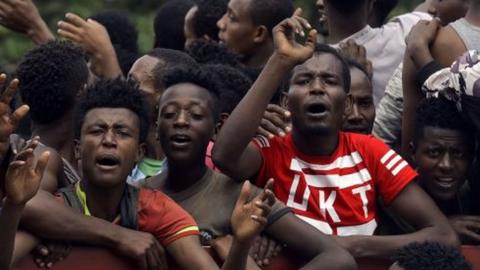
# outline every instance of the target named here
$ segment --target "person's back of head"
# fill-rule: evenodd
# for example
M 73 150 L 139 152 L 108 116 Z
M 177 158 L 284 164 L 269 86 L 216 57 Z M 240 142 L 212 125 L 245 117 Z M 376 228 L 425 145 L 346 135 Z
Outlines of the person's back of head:
M 178 50 L 183 50 L 185 44 L 184 27 L 184 18 L 190 8 L 194 6 L 194 2 L 187 0 L 169 0 L 160 7 L 156 14 L 154 21 L 154 33 L 155 35 L 154 48 L 164 48 Z
M 197 11 L 193 19 L 193 27 L 196 37 L 200 38 L 206 36 L 208 36 L 209 39 L 217 41 L 219 40 L 218 35 L 219 30 L 217 26 L 217 22 L 223 15 L 227 10 L 228 0 L 199 0 L 197 4 Z
M 138 38 L 138 33 L 134 24 L 130 19 L 127 13 L 115 10 L 111 10 L 109 11 L 103 11 L 98 13 L 91 17 L 93 19 L 103 25 L 106 29 L 116 53 L 118 61 L 124 75 L 126 75 L 135 61 L 138 55 L 138 46 L 137 42 Z
M 197 40 L 189 44 L 191 45 L 186 48 L 186 52 L 200 64 L 217 64 L 228 65 L 233 67 L 237 67 L 241 66 L 239 55 L 236 54 L 230 51 L 224 46 L 215 41 L 205 40 Z
M 17 75 L 20 82 L 19 90 L 23 102 L 30 106 L 30 116 L 33 122 L 37 124 L 46 125 L 54 123 L 72 109 L 75 104 L 76 98 L 87 82 L 89 74 L 83 51 L 69 42 L 61 41 L 53 41 L 37 47 L 28 52 L 23 58 L 17 68 Z
M 173 68 L 179 66 L 188 66 L 194 68 L 198 66 L 197 62 L 190 56 L 186 53 L 177 50 L 161 48 L 156 48 L 147 53 L 147 55 L 157 58 L 159 61 L 152 71 L 154 79 L 154 84 L 157 91 L 164 89 L 163 82 L 163 78 L 165 71 Z
M 472 268 L 466 260 L 465 258 L 456 247 L 446 246 L 439 243 L 426 242 L 424 243 L 412 243 L 400 249 L 393 258 L 395 264 L 390 267 L 390 270 L 471 270 Z
M 291 17 L 294 12 L 294 8 L 292 0 L 264 0 L 260 1 L 256 0 L 250 0 L 250 7 L 249 7 L 252 20 L 255 25 L 262 25 L 266 26 L 268 32 L 272 35 L 272 31 L 275 26 L 285 19 Z

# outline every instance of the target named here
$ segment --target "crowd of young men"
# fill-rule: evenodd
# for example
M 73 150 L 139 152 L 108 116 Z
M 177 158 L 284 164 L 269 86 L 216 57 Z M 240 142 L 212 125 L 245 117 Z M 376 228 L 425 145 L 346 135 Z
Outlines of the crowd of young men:
M 27 36 L 37 45 L 20 59 L 13 81 L 0 74 L 0 167 L 0 269 L 10 269 L 31 251 L 39 267 L 49 267 L 68 256 L 69 245 L 82 243 L 111 249 L 137 262 L 139 269 L 167 269 L 168 257 L 183 269 L 259 269 L 268 265 L 280 252 L 293 254 L 302 269 L 357 269 L 357 258 L 389 259 L 392 269 L 471 269 L 458 250 L 460 244 L 480 244 L 480 207 L 474 198 L 480 192 L 477 141 L 480 106 L 480 55 L 475 50 L 480 50 L 480 0 L 427 0 L 411 12 L 385 21 L 397 1 L 379 0 L 318 0 L 320 26 L 306 20 L 290 0 L 170 0 L 161 5 L 154 22 L 154 49 L 139 56 L 136 31 L 126 12 L 104 11 L 86 19 L 69 12 L 58 24 L 58 41 L 50 31 L 31 0 L 8 0 L 0 2 L 0 24 Z M 202 246 L 211 246 L 220 260 L 216 263 Z

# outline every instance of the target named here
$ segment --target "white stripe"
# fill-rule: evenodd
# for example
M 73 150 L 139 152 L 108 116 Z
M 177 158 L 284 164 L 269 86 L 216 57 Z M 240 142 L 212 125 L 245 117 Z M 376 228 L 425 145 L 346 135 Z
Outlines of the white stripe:
M 386 166 L 386 168 L 390 170 L 395 164 L 397 164 L 398 161 L 401 160 L 401 156 L 400 155 L 396 155 Z
M 314 170 L 330 170 L 335 169 L 350 168 L 362 162 L 363 160 L 359 153 L 358 152 L 354 152 L 349 155 L 346 155 L 338 158 L 333 162 L 329 164 L 322 165 L 309 163 L 298 158 L 296 158 L 292 159 L 292 163 L 294 160 L 299 165 L 295 166 L 301 169 L 308 168 Z
M 366 168 L 354 173 L 346 175 L 331 174 L 327 175 L 316 175 L 304 174 L 306 183 L 307 182 L 308 186 L 320 188 L 333 187 L 339 188 L 341 189 L 365 183 L 371 180 L 371 176 Z
M 382 157 L 381 162 L 382 164 L 386 164 L 385 163 L 393 154 L 395 154 L 395 151 L 394 150 L 390 150 Z
M 307 217 L 300 215 L 296 215 L 296 216 L 314 227 L 324 233 L 329 235 L 333 234 L 333 231 L 329 224 L 326 222 L 325 222 Z
M 404 161 L 398 165 L 392 172 L 392 173 L 395 177 L 402 169 L 408 165 L 409 164 L 405 161 Z
M 359 225 L 338 227 L 337 230 L 337 235 L 341 236 L 360 235 L 373 235 L 374 232 L 377 226 L 376 220 L 372 218 L 372 220 L 366 223 Z

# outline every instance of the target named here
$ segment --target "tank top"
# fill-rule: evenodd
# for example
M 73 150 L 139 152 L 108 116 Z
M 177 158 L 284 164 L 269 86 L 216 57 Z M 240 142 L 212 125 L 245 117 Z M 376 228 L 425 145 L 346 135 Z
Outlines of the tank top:
M 456 32 L 462 40 L 468 50 L 480 50 L 480 27 L 475 26 L 469 23 L 465 18 L 461 18 L 450 24 L 450 25 Z

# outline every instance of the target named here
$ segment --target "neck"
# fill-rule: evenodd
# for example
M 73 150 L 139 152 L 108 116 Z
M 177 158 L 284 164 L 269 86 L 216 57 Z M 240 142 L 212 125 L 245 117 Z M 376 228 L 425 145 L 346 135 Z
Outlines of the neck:
M 147 140 L 145 157 L 152 159 L 159 160 L 163 160 L 165 156 L 160 144 L 156 139 L 155 136 L 155 128 L 150 128 L 150 129 Z
M 480 27 L 480 4 L 472 3 L 471 3 L 466 15 L 465 14 L 465 19 L 471 24 Z
M 338 43 L 363 29 L 368 23 L 367 18 L 367 10 L 363 11 L 361 9 L 352 14 L 348 16 L 346 20 L 346 16 L 335 11 L 334 9 L 330 8 L 328 13 L 328 28 L 329 34 L 326 41 L 330 44 L 334 44 Z
M 338 131 L 332 132 L 330 134 L 318 135 L 308 135 L 302 134 L 294 127 L 292 131 L 292 136 L 294 144 L 299 151 L 307 155 L 320 156 L 328 156 L 332 154 L 336 149 L 338 145 L 339 135 Z
M 32 123 L 32 136 L 39 136 L 41 143 L 56 150 L 60 155 L 72 164 L 76 164 L 74 156 L 74 133 L 73 116 L 71 112 L 65 114 L 62 118 L 57 121 L 53 123 L 44 125 L 36 123 Z
M 244 59 L 243 64 L 244 64 L 249 67 L 254 68 L 263 68 L 272 54 L 274 49 L 273 44 L 273 40 L 269 39 L 260 46 L 250 55 Z
M 208 169 L 205 164 L 204 160 L 201 158 L 201 162 L 197 162 L 197 164 L 190 164 L 186 166 L 169 162 L 168 165 L 167 175 L 164 187 L 168 192 L 175 193 L 180 192 L 187 189 L 199 181 L 204 176 Z
M 92 216 L 106 220 L 111 222 L 118 216 L 120 207 L 120 203 L 125 190 L 126 184 L 122 184 L 118 186 L 114 187 L 104 188 L 106 187 L 98 187 L 89 183 L 87 179 L 87 181 L 81 181 L 82 188 L 86 194 L 88 208 Z

